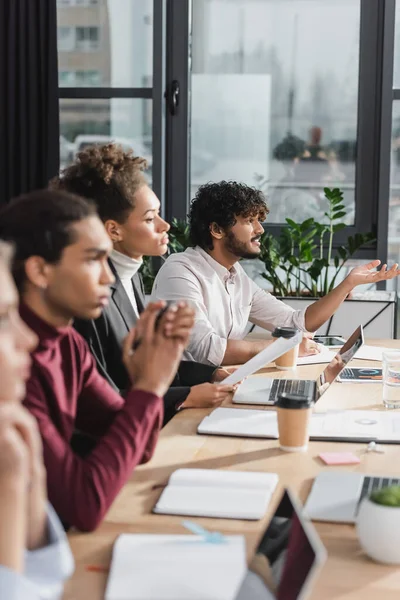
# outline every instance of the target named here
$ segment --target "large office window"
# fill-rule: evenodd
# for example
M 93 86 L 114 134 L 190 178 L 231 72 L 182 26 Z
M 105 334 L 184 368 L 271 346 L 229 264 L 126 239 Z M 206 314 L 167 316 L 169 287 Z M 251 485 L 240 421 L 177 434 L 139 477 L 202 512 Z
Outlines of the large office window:
M 342 188 L 346 207 L 345 228 L 336 235 L 334 245 L 338 247 L 358 232 L 377 232 L 383 222 L 378 210 L 378 199 L 383 192 L 381 172 L 382 96 L 385 78 L 383 31 L 385 27 L 386 9 L 392 0 L 225 0 L 183 0 L 169 3 L 168 89 L 168 140 L 167 196 L 170 216 L 185 217 L 190 200 L 203 182 L 234 179 L 264 189 L 271 209 L 267 222 L 270 231 L 278 234 L 287 216 L 300 221 L 311 216 L 323 222 L 326 208 L 323 190 L 325 186 Z M 375 255 L 378 241 L 359 253 L 360 258 Z M 174 88 L 180 90 L 179 103 L 171 92 Z
M 90 142 L 115 139 L 147 157 L 152 167 L 153 188 L 165 199 L 166 217 L 186 217 L 190 200 L 203 182 L 235 179 L 264 189 L 271 209 L 268 221 L 269 230 L 278 234 L 287 216 L 300 220 L 311 216 L 323 221 L 325 209 L 323 186 L 340 187 L 344 192 L 347 226 L 335 238 L 336 247 L 346 242 L 347 236 L 374 230 L 378 241 L 362 251 L 359 258 L 378 255 L 385 260 L 387 251 L 388 210 L 393 56 L 394 0 L 57 0 L 61 131 L 61 166 L 67 164 L 78 148 Z M 400 254 L 394 245 L 397 139 L 400 135 L 400 113 L 395 102 L 400 102 L 400 48 L 398 43 L 394 68 L 393 142 L 391 168 L 390 255 Z
M 390 186 L 389 209 L 388 244 L 388 256 L 390 261 L 396 262 L 400 262 L 400 55 L 400 1 L 396 0 L 396 7 L 395 29 L 394 42 L 393 90 L 392 121 L 392 131 L 390 151 Z M 399 283 L 396 279 L 394 283 L 397 289 L 399 289 Z
M 60 100 L 60 155 L 61 169 L 71 161 L 76 152 L 88 145 L 114 140 L 123 144 L 125 148 L 132 148 L 136 154 L 146 156 L 150 166 L 149 174 L 151 182 L 152 155 L 153 39 L 153 0 L 58 0 L 58 45 Z
M 191 127 L 190 196 L 203 182 L 234 179 L 263 188 L 268 197 L 270 209 L 269 222 L 283 223 L 288 215 L 299 221 L 312 216 L 323 221 L 326 204 L 323 195 L 323 186 L 340 186 L 343 190 L 349 226 L 355 223 L 355 177 L 360 39 L 360 0 L 213 0 L 194 0 L 192 6 Z

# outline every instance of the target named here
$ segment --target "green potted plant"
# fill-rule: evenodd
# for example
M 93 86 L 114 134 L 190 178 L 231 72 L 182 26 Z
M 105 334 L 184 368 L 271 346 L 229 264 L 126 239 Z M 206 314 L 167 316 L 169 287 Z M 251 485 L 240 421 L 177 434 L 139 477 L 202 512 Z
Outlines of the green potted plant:
M 348 264 L 349 259 L 354 258 L 358 250 L 375 239 L 374 233 L 359 233 L 348 237 L 346 242 L 338 247 L 335 243 L 338 232 L 345 228 L 346 208 L 344 204 L 342 191 L 337 188 L 325 188 L 324 193 L 326 202 L 325 223 L 319 223 L 313 217 L 298 223 L 288 217 L 278 239 L 267 231 L 262 236 L 260 257 L 262 264 L 259 270 L 248 261 L 245 267 L 261 286 L 266 288 L 296 310 L 302 310 L 317 299 L 325 295 L 340 283 L 341 277 Z M 362 323 L 368 327 L 367 333 L 369 337 L 394 337 L 396 314 L 395 292 L 356 290 L 340 307 L 331 321 L 318 331 L 322 334 L 330 332 L 346 336 L 352 332 L 354 323 Z M 256 328 L 255 335 L 262 333 Z
M 366 554 L 376 561 L 389 564 L 400 564 L 400 486 L 393 485 L 374 492 L 368 497 L 363 499 L 361 503 L 357 518 L 356 525 L 357 532 L 360 543 Z
M 169 239 L 169 247 L 170 253 L 182 252 L 190 245 L 189 226 L 186 221 L 173 218 L 171 223 L 171 227 L 168 233 Z M 144 257 L 142 266 L 140 271 L 142 275 L 145 292 L 146 295 L 150 295 L 157 272 L 155 265 L 156 257 Z
M 374 233 L 359 234 L 348 237 L 346 245 L 341 245 L 334 253 L 333 246 L 335 234 L 347 226 L 341 219 L 347 215 L 343 201 L 343 192 L 337 188 L 324 188 L 324 192 L 327 203 L 327 210 L 324 214 L 327 222 L 322 224 L 317 222 L 314 218 L 307 219 L 301 223 L 297 223 L 290 218 L 286 218 L 286 227 L 282 229 L 280 237 L 276 238 L 266 231 L 262 236 L 260 258 L 266 269 L 261 274 L 272 286 L 274 294 L 281 297 L 302 296 L 321 297 L 330 292 L 335 286 L 340 273 L 346 263 L 361 247 L 375 239 Z

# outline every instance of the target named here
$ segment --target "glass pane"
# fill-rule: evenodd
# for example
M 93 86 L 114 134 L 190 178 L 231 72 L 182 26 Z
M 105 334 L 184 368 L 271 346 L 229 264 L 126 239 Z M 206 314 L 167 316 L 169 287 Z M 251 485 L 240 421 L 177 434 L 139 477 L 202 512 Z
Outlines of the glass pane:
M 230 179 L 261 187 L 267 194 L 271 211 L 267 221 L 281 223 L 289 216 L 297 220 L 303 220 L 311 216 L 322 220 L 326 208 L 322 188 L 338 186 L 344 191 L 348 225 L 354 223 L 355 207 L 355 177 L 360 17 L 360 0 L 213 0 L 194 0 L 192 6 L 191 198 L 201 183 Z
M 393 88 L 400 88 L 400 35 L 400 0 L 396 0 L 396 6 L 395 29 L 395 35 L 394 58 Z
M 63 168 L 71 162 L 76 152 L 89 145 L 106 143 L 112 140 L 121 144 L 127 149 L 133 148 L 135 154 L 146 158 L 149 165 L 147 175 L 151 184 L 152 152 L 152 101 L 141 99 L 80 100 L 76 99 L 60 99 L 60 167 Z
M 69 79 L 59 76 L 60 86 L 111 87 L 152 87 L 153 33 L 153 0 L 57 0 L 58 16 L 58 51 L 59 71 L 63 73 L 72 73 L 71 78 L 74 83 L 68 83 Z M 75 73 L 89 73 L 80 77 Z M 98 74 L 94 77 L 90 76 L 93 72 Z
M 388 240 L 388 258 L 389 264 L 396 262 L 400 263 L 400 101 L 393 101 L 392 124 L 391 164 L 391 181 L 389 205 Z M 395 284 L 396 289 L 399 289 L 399 283 L 396 278 L 393 282 L 388 282 L 388 288 L 392 290 L 392 285 Z

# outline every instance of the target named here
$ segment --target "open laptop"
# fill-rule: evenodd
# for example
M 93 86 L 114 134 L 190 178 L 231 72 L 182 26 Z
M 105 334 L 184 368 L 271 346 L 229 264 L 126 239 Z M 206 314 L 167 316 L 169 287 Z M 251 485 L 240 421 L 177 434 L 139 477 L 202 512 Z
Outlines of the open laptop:
M 364 342 L 363 331 L 361 324 L 351 335 L 332 360 L 316 380 L 288 379 L 270 379 L 263 377 L 252 377 L 247 379 L 240 385 L 233 398 L 233 402 L 239 404 L 254 404 L 271 405 L 275 404 L 279 393 L 286 392 L 305 395 L 316 402 L 334 381 L 352 358 Z
M 365 496 L 369 496 L 371 492 L 390 485 L 400 485 L 400 478 L 385 476 L 376 476 L 344 471 L 322 471 L 315 479 L 304 509 L 305 515 L 314 520 L 347 523 L 355 523 L 360 503 Z
M 267 528 L 262 536 L 237 596 L 235 600 L 304 600 L 309 594 L 315 579 L 326 559 L 326 550 L 311 523 L 305 519 L 302 513 L 302 508 L 289 490 L 285 490 L 281 500 Z

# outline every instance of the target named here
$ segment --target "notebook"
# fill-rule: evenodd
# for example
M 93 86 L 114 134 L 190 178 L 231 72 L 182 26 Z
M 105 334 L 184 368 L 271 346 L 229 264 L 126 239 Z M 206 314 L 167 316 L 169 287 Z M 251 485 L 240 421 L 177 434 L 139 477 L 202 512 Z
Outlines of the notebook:
M 274 473 L 268 473 L 233 471 L 226 471 L 206 469 L 178 469 L 171 476 L 167 485 L 152 512 L 163 514 L 253 520 L 257 520 L 264 516 L 272 495 L 278 482 L 278 475 Z
M 118 537 L 113 549 L 112 562 L 104 600 L 234 600 L 237 594 L 246 572 L 246 549 L 244 536 L 225 536 L 225 543 L 209 543 L 199 536 L 186 535 L 129 534 L 123 534 Z
M 395 411 L 346 410 L 344 411 L 330 411 L 323 413 L 312 413 L 310 423 L 310 439 L 319 440 L 358 442 L 400 443 L 400 413 Z M 197 430 L 200 434 L 278 439 L 278 429 L 276 411 L 251 410 L 219 407 L 201 421 Z

